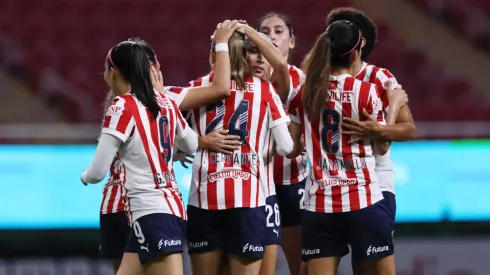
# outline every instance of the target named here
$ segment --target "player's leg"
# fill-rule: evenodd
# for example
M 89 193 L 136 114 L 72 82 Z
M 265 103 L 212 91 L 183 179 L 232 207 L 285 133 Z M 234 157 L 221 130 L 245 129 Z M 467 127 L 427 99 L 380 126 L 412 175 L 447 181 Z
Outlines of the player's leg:
M 187 230 L 187 237 L 189 253 L 191 258 L 192 274 L 195 275 L 216 275 L 220 274 L 221 266 L 223 255 L 221 249 L 220 249 L 222 241 L 222 230 L 220 228 L 225 210 L 208 210 L 202 209 L 192 206 L 188 206 L 187 212 L 188 216 Z
M 264 254 L 261 265 L 260 270 L 260 275 L 274 275 L 277 259 L 278 245 L 280 244 L 281 236 L 281 219 L 279 206 L 277 202 L 277 196 L 273 195 L 268 197 L 266 201 L 266 227 L 264 237 L 264 243 L 265 247 Z
M 118 213 L 104 214 L 100 214 L 100 246 L 99 248 L 101 257 L 110 261 L 113 267 L 114 274 L 116 274 L 120 266 L 126 244 L 126 241 L 130 232 L 130 228 L 127 216 L 124 212 L 116 212 Z
M 257 208 L 239 208 L 227 210 L 226 225 L 226 232 L 234 232 L 231 234 L 227 234 L 223 242 L 223 251 L 228 254 L 230 261 L 230 267 L 231 275 L 259 275 L 261 264 L 264 253 L 264 237 L 266 226 L 266 216 L 265 207 L 259 207 Z
M 371 206 L 355 211 L 345 213 L 347 219 L 345 219 L 348 237 L 348 241 L 351 245 L 352 251 L 352 256 L 354 260 L 362 264 L 362 269 L 357 271 L 365 274 L 388 275 L 396 275 L 394 256 L 394 249 L 392 236 L 393 224 L 386 202 L 382 200 Z
M 303 210 L 303 197 L 305 184 L 305 180 L 301 182 L 293 185 L 277 185 L 276 189 L 278 200 L 279 208 L 281 212 L 282 248 L 289 266 L 290 275 L 307 274 L 304 270 L 307 264 L 301 261 L 301 214 Z
M 378 203 L 382 203 L 384 207 L 383 208 L 388 214 L 390 218 L 391 223 L 390 224 L 392 238 L 393 238 L 394 232 L 394 226 L 396 214 L 396 204 L 395 195 L 390 192 L 386 191 L 382 193 L 384 198 L 381 202 Z M 368 274 L 363 265 L 361 261 L 357 260 L 355 260 L 353 256 L 352 261 L 353 275 L 366 275 Z
M 150 275 L 161 275 L 168 274 L 183 275 L 183 269 L 182 256 L 184 239 L 185 221 L 178 217 L 173 215 L 160 213 L 154 213 L 138 218 L 133 224 L 128 240 L 125 254 L 117 275 L 126 275 L 134 274 L 143 267 L 145 274 Z M 136 261 L 136 254 L 139 261 Z
M 336 275 L 341 257 L 347 254 L 348 250 L 347 244 L 343 235 L 343 231 L 341 219 L 339 215 L 327 213 L 319 213 L 307 211 L 303 212 L 302 235 L 302 260 L 308 263 L 308 275 Z

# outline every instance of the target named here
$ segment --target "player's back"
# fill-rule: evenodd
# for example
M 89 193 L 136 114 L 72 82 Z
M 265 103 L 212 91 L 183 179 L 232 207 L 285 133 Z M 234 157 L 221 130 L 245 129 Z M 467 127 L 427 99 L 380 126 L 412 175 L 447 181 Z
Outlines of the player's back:
M 116 98 L 107 115 L 103 131 L 115 135 L 123 141 L 118 152 L 122 164 L 121 168 L 124 175 L 124 187 L 127 199 L 126 205 L 133 221 L 142 216 L 153 213 L 168 213 L 184 218 L 183 203 L 175 179 L 172 163 L 172 152 L 176 135 L 180 133 L 185 122 L 181 122 L 176 104 L 168 97 L 158 93 L 156 98 L 161 110 L 155 119 L 151 113 L 134 95 L 128 94 Z
M 302 90 L 293 101 L 291 108 L 298 107 L 304 131 L 307 154 L 312 167 L 307 183 L 312 188 L 305 188 L 311 192 L 305 199 L 306 208 L 312 211 L 323 212 L 346 212 L 359 209 L 368 206 L 382 198 L 379 188 L 376 184 L 376 176 L 374 172 L 375 161 L 369 139 L 358 143 L 348 144 L 352 137 L 341 134 L 341 123 L 344 118 L 350 118 L 356 120 L 365 120 L 361 115 L 363 108 L 383 123 L 382 105 L 375 85 L 358 80 L 347 74 L 332 77 L 329 85 L 327 106 L 317 119 L 309 122 L 304 111 L 304 107 L 301 101 Z
M 256 77 L 247 77 L 245 81 L 247 88 L 239 89 L 233 80 L 231 84 L 231 93 L 229 97 L 212 105 L 193 110 L 192 119 L 193 128 L 199 136 L 203 136 L 215 130 L 228 130 L 228 135 L 238 135 L 241 139 L 241 147 L 230 155 L 204 150 L 198 151 L 193 164 L 193 177 L 189 204 L 206 209 L 223 209 L 245 207 L 257 207 L 265 204 L 264 191 L 266 187 L 259 181 L 264 168 L 262 154 L 267 144 L 270 128 L 281 123 L 288 119 L 283 108 L 282 104 L 271 83 Z M 204 86 L 212 78 L 212 74 L 199 79 Z

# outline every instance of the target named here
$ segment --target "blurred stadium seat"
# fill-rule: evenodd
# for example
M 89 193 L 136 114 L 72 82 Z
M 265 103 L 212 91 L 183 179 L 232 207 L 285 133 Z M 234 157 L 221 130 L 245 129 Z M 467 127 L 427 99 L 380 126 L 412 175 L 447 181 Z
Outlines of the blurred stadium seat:
M 63 0 L 44 0 L 41 5 L 33 5 L 27 0 L 7 0 L 0 5 L 2 12 L 0 23 L 2 34 L 12 40 L 25 54 L 23 65 L 27 67 L 29 82 L 35 90 L 56 96 L 56 106 L 64 112 L 67 118 L 74 122 L 98 122 L 102 111 L 100 107 L 107 89 L 102 77 L 104 58 L 109 48 L 119 41 L 136 36 L 149 41 L 155 49 L 162 65 L 165 82 L 169 85 L 183 85 L 208 71 L 208 60 L 209 36 L 217 22 L 227 18 L 242 18 L 254 25 L 263 13 L 277 7 L 257 0 L 231 4 L 225 1 L 197 2 L 188 0 L 180 1 L 119 1 L 89 0 L 82 2 L 74 2 Z M 415 117 L 418 121 L 483 120 L 488 117 L 488 105 L 473 92 L 473 87 L 464 79 L 447 79 L 441 69 L 430 63 L 424 52 L 408 49 L 392 32 L 389 25 L 378 21 L 379 31 L 378 44 L 369 61 L 373 63 L 390 69 L 410 95 L 411 107 Z M 325 15 L 332 7 L 352 4 L 348 1 L 322 2 L 321 7 L 316 0 L 307 3 L 284 2 L 281 9 L 290 16 L 297 36 L 297 46 L 294 53 L 293 63 L 298 64 L 318 34 L 324 30 Z M 478 7 L 484 12 L 489 10 L 485 1 L 449 1 L 438 10 L 426 0 L 410 0 L 424 9 L 437 11 L 441 17 L 450 18 L 448 24 L 464 34 L 468 21 L 459 6 L 463 5 L 468 9 Z M 23 14 L 23 20 L 19 20 L 12 14 Z M 46 70 L 50 72 L 50 78 L 45 80 Z M 260 9 L 251 8 L 260 4 Z M 446 108 L 449 103 L 452 109 Z

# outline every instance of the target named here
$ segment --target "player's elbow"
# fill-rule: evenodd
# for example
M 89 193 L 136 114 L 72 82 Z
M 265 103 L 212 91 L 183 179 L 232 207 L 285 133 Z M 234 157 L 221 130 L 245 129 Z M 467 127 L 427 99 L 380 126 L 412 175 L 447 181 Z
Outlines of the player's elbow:
M 228 83 L 222 83 L 219 81 L 213 81 L 212 86 L 216 89 L 216 93 L 222 98 L 226 98 L 230 96 L 231 95 L 230 84 Z
M 416 138 L 417 134 L 417 131 L 416 126 L 414 122 L 410 122 L 412 123 L 408 123 L 407 128 L 407 140 L 411 140 Z
M 289 154 L 293 151 L 294 145 L 292 138 L 289 136 L 287 137 L 285 137 L 281 142 L 276 144 L 276 153 L 281 156 L 285 156 Z
M 376 139 L 378 140 L 374 140 L 372 146 L 373 144 L 373 149 L 374 153 L 380 156 L 381 156 L 385 155 L 388 151 L 390 147 L 390 142 L 388 141 L 382 140 Z

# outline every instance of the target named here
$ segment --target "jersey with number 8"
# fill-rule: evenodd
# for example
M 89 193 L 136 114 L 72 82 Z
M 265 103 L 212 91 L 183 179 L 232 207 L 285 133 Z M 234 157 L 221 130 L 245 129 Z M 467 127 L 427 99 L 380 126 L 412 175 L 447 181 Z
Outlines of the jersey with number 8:
M 329 98 L 327 106 L 320 116 L 313 121 L 309 121 L 306 117 L 302 100 L 303 90 L 293 99 L 289 107 L 291 119 L 296 123 L 302 123 L 308 158 L 312 166 L 311 171 L 307 179 L 305 190 L 305 209 L 310 211 L 330 213 L 354 211 L 372 205 L 383 198 L 374 172 L 375 160 L 369 139 L 353 144 L 349 144 L 351 137 L 341 133 L 341 123 L 343 118 L 351 118 L 355 120 L 365 120 L 362 114 L 363 108 L 381 124 L 385 124 L 384 115 L 382 108 L 382 103 L 375 85 L 358 80 L 349 75 L 345 74 L 336 77 L 332 76 L 329 88 Z
M 201 136 L 220 129 L 228 130 L 230 135 L 236 135 L 240 137 L 241 147 L 230 155 L 203 150 L 198 151 L 194 160 L 192 181 L 190 191 L 189 204 L 200 208 L 213 210 L 237 208 L 252 208 L 265 205 L 267 183 L 260 180 L 265 171 L 262 154 L 266 148 L 270 129 L 280 124 L 289 122 L 289 118 L 286 113 L 279 97 L 276 93 L 271 83 L 255 77 L 250 77 L 246 79 L 247 90 L 236 90 L 236 83 L 232 82 L 231 93 L 229 97 L 210 106 L 203 107 L 192 111 L 192 124 L 195 131 Z M 214 74 L 210 74 L 190 83 L 194 86 L 210 85 Z
M 172 162 L 172 152 L 176 136 L 183 139 L 189 127 L 179 111 L 175 102 L 165 95 L 156 94 L 157 100 L 161 107 L 161 111 L 155 120 L 147 108 L 140 103 L 132 94 L 115 98 L 105 117 L 102 133 L 110 134 L 120 139 L 122 144 L 118 152 L 125 178 L 123 184 L 126 210 L 130 215 L 131 223 L 145 215 L 156 213 L 162 213 L 171 214 L 186 219 L 183 201 L 176 182 Z

